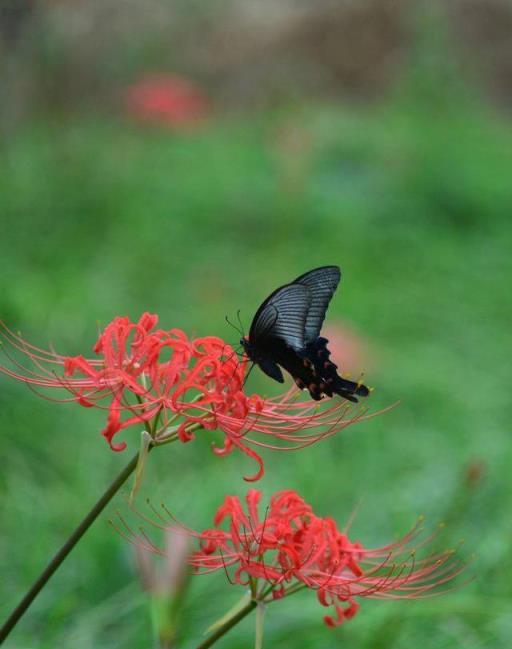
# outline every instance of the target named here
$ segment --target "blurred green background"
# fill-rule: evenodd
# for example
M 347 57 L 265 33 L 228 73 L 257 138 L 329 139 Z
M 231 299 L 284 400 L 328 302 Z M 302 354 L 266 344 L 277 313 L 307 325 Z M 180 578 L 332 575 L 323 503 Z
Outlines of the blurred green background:
M 366 372 L 372 411 L 400 400 L 397 408 L 300 453 L 264 453 L 266 476 L 258 485 L 268 497 L 275 489 L 296 488 L 320 512 L 344 523 L 359 503 L 351 534 L 367 545 L 381 545 L 405 533 L 421 513 L 431 528 L 446 521 L 440 544 L 454 547 L 462 538 L 461 558 L 476 556 L 467 572 L 472 582 L 439 598 L 412 602 L 365 602 L 354 620 L 335 630 L 326 629 L 314 593 L 305 592 L 268 607 L 264 646 L 367 649 L 508 648 L 512 631 L 510 330 L 512 266 L 512 160 L 510 60 L 512 12 L 507 2 L 300 2 L 105 2 L 11 2 L 2 5 L 0 143 L 0 317 L 36 345 L 53 344 L 62 354 L 89 354 L 98 330 L 115 316 L 157 312 L 163 328 L 181 327 L 192 335 L 217 334 L 235 343 L 238 336 L 223 320 L 240 308 L 246 328 L 259 302 L 275 287 L 318 265 L 339 263 L 345 276 L 327 317 L 349 369 Z M 0 373 L 1 459 L 0 615 L 7 615 L 54 551 L 138 446 L 138 430 L 126 430 L 129 451 L 113 454 L 102 439 L 103 413 L 46 402 Z M 148 599 L 141 586 L 131 548 L 109 528 L 107 512 L 98 520 L 12 633 L 7 648 L 135 648 L 152 646 Z M 196 528 L 206 527 L 225 493 L 244 495 L 254 464 L 239 454 L 219 459 L 210 452 L 211 433 L 187 445 L 175 445 L 152 454 L 141 496 L 163 501 Z M 126 89 L 154 72 L 187 78 L 207 100 L 202 121 L 142 116 L 126 103 Z M 242 595 L 220 575 L 193 578 L 183 610 L 179 647 L 194 649 L 204 630 Z M 254 619 L 248 619 L 217 644 L 228 649 L 253 646 Z M 247 389 L 274 395 L 277 387 L 255 370 Z M 119 496 L 108 511 L 127 507 Z

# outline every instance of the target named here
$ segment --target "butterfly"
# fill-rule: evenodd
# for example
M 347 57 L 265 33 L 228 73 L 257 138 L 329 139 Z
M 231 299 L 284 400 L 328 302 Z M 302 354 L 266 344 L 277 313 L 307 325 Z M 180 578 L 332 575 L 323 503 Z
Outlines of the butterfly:
M 327 346 L 328 340 L 320 335 L 328 305 L 341 279 L 340 269 L 336 266 L 324 266 L 305 273 L 290 283 L 278 288 L 267 297 L 258 309 L 252 321 L 248 336 L 240 340 L 246 356 L 273 380 L 283 383 L 284 379 L 281 367 L 291 375 L 300 389 L 307 388 L 313 400 L 320 400 L 324 395 L 331 397 L 335 394 L 353 402 L 369 394 L 369 389 L 364 385 L 341 377 L 337 372 L 337 366 L 330 359 L 330 352 Z

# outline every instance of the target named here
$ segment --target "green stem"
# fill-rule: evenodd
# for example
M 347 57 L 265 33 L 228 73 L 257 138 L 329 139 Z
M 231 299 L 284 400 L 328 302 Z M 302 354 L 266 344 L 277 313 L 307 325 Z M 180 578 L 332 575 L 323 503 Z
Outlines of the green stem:
M 62 563 L 91 525 L 126 481 L 136 468 L 139 456 L 138 452 L 111 484 L 76 528 L 60 549 L 56 553 L 47 566 L 0 629 L 0 645 L 4 641 L 31 604 L 38 594 Z M 152 449 L 151 445 L 148 450 Z
M 251 600 L 248 604 L 229 620 L 212 634 L 202 643 L 195 649 L 206 649 L 210 647 L 246 616 L 255 609 L 257 605 L 257 601 Z

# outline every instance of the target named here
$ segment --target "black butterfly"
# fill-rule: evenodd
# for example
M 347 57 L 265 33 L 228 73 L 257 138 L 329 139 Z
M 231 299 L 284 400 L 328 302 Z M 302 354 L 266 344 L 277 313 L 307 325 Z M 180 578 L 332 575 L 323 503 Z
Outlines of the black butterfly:
M 248 358 L 270 377 L 279 382 L 285 382 L 280 366 L 291 374 L 300 389 L 307 388 L 312 398 L 319 401 L 323 395 L 332 397 L 335 393 L 350 401 L 357 402 L 356 396 L 366 396 L 370 393 L 366 386 L 343 378 L 337 374 L 337 367 L 329 358 L 331 353 L 327 348 L 328 339 L 320 336 L 320 332 L 328 305 L 338 286 L 341 276 L 338 266 L 326 266 L 311 270 L 290 283 L 278 288 L 261 304 L 253 319 L 248 336 L 240 341 Z

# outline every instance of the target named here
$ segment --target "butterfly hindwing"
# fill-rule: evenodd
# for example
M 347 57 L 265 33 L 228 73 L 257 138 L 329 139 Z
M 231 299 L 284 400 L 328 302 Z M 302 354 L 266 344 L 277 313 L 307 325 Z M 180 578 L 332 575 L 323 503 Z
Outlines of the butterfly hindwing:
M 335 266 L 325 266 L 310 271 L 295 279 L 292 285 L 297 284 L 306 286 L 311 291 L 311 304 L 307 313 L 306 317 L 304 337 L 306 343 L 311 343 L 319 336 L 329 302 L 334 294 L 341 278 L 341 273 L 339 267 Z
M 296 351 L 301 351 L 305 344 L 305 331 L 307 315 L 311 305 L 311 291 L 306 285 L 294 283 L 280 287 L 265 300 L 258 310 L 252 322 L 249 334 L 249 339 L 254 346 L 264 345 L 268 347 L 273 339 L 278 339 Z
M 278 364 L 271 359 L 267 357 L 260 357 L 258 360 L 258 365 L 263 372 L 268 376 L 276 381 L 280 383 L 284 383 L 284 378 L 281 370 Z

